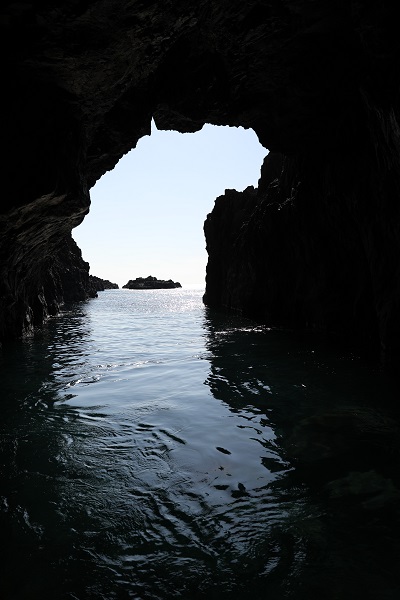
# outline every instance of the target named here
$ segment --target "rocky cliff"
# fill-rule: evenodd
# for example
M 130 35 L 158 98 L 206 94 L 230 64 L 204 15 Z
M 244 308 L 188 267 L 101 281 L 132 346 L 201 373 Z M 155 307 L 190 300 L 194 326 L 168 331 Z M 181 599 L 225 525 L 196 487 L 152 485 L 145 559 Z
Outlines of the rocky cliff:
M 400 355 L 400 341 L 399 88 L 399 44 L 395 3 L 373 3 L 368 0 L 269 0 L 127 1 L 64 0 L 38 3 L 3 2 L 0 12 L 3 76 L 3 192 L 0 213 L 0 330 L 2 340 L 19 334 L 44 318 L 43 290 L 48 281 L 52 261 L 75 226 L 80 223 L 90 208 L 90 187 L 149 131 L 152 116 L 158 127 L 192 133 L 207 123 L 253 128 L 270 155 L 261 175 L 259 191 L 249 189 L 240 197 L 232 191 L 218 201 L 206 225 L 209 261 L 205 302 L 214 307 L 227 306 L 268 322 L 354 335 L 357 340 L 382 350 L 386 361 L 396 361 Z
M 209 259 L 207 267 L 207 283 L 204 301 L 209 306 L 227 308 L 254 318 L 272 326 L 322 332 L 351 341 L 371 353 L 379 353 L 381 348 L 392 356 L 398 351 L 393 325 L 386 320 L 395 316 L 378 309 L 385 301 L 379 292 L 378 273 L 372 274 L 365 241 L 360 233 L 363 210 L 356 202 L 357 196 L 345 184 L 333 199 L 329 174 L 317 170 L 308 173 L 295 164 L 292 158 L 270 152 L 264 163 L 258 189 L 250 188 L 241 193 L 229 189 L 216 202 L 204 225 Z M 377 248 L 373 261 L 379 265 L 379 279 L 383 276 L 384 267 Z M 363 200 L 367 201 L 367 184 L 363 181 L 358 184 L 364 188 Z M 372 232 L 365 231 L 364 236 L 372 237 Z M 397 285 L 395 277 L 392 284 Z M 369 225 L 376 227 L 376 222 Z

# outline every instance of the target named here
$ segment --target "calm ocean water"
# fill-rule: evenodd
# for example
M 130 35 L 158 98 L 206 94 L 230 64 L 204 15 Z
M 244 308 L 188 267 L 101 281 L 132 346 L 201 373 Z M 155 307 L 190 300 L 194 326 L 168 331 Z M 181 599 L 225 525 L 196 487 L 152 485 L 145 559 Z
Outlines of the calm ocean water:
M 34 339 L 11 344 L 0 354 L 1 394 L 0 452 L 1 600 L 238 599 L 296 600 L 391 599 L 400 597 L 400 524 L 398 383 L 351 355 L 313 338 L 296 337 L 287 332 L 271 331 L 239 317 L 212 313 L 201 304 L 202 290 L 181 289 L 150 291 L 111 290 L 99 293 L 99 298 L 69 308 L 48 323 Z

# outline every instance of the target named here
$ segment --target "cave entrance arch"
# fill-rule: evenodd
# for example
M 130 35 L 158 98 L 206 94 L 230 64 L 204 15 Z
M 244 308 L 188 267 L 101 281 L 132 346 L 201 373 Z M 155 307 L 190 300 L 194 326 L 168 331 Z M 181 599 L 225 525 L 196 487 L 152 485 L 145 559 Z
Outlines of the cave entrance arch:
M 199 132 L 182 134 L 175 131 L 157 130 L 153 121 L 151 135 L 141 139 L 136 148 L 122 158 L 113 170 L 105 174 L 91 190 L 91 210 L 81 225 L 73 230 L 73 236 L 90 266 L 91 274 L 117 283 L 121 287 L 130 279 L 150 275 L 180 282 L 184 285 L 204 285 L 207 258 L 203 230 L 204 220 L 213 207 L 215 199 L 229 189 L 240 191 L 251 185 L 257 186 L 263 160 L 268 151 L 260 144 L 254 131 L 250 129 L 205 125 Z

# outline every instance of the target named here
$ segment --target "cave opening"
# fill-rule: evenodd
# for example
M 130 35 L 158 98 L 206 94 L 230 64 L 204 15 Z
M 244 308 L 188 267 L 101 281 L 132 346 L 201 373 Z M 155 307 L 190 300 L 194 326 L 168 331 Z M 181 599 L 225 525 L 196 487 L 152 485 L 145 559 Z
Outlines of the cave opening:
M 121 287 L 129 280 L 150 275 L 181 282 L 183 286 L 204 287 L 207 258 L 203 228 L 204 220 L 213 207 L 215 199 L 229 189 L 241 191 L 250 186 L 257 187 L 262 162 L 268 152 L 259 142 L 256 133 L 251 129 L 206 125 L 198 132 L 182 134 L 175 131 L 158 130 L 153 120 L 151 134 L 142 138 L 135 149 L 124 156 L 112 171 L 105 174 L 91 190 L 91 210 L 82 224 L 73 230 L 73 236 L 89 264 L 91 274 L 115 282 Z

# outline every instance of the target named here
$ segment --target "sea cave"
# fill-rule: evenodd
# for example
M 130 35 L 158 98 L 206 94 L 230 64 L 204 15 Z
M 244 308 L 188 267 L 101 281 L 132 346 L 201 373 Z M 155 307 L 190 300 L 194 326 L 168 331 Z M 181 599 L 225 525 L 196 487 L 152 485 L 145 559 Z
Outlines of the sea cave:
M 311 0 L 205 0 L 193 1 L 125 0 L 44 0 L 32 3 L 6 2 L 0 10 L 3 68 L 3 197 L 0 220 L 0 358 L 2 389 L 0 524 L 2 536 L 0 594 L 7 600 L 47 599 L 70 600 L 264 599 L 281 600 L 398 598 L 399 588 L 399 423 L 396 375 L 400 357 L 400 219 L 399 37 L 395 8 L 390 2 Z M 114 283 L 91 279 L 90 267 L 70 233 L 88 216 L 93 186 L 150 132 L 153 119 L 158 130 L 195 133 L 207 124 L 252 129 L 266 152 L 257 186 L 220 195 L 203 223 L 208 258 L 204 295 L 192 290 L 112 289 Z

